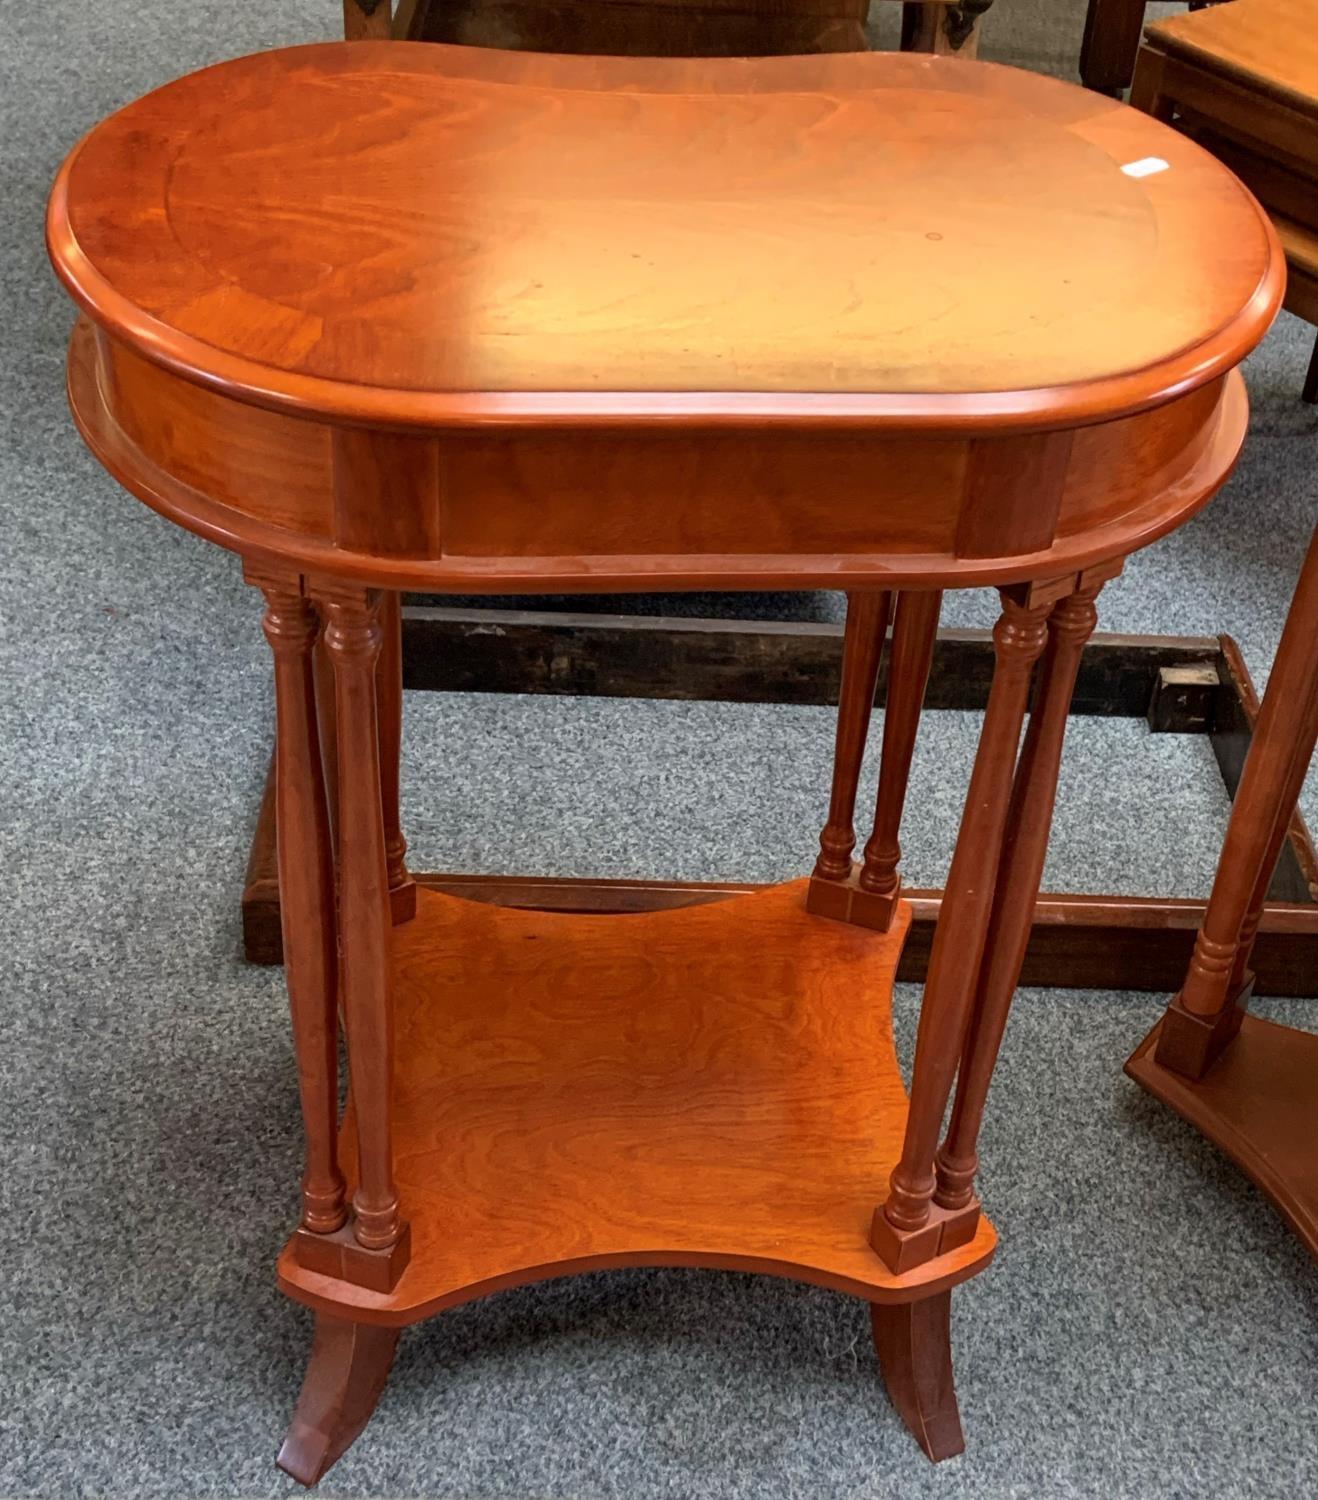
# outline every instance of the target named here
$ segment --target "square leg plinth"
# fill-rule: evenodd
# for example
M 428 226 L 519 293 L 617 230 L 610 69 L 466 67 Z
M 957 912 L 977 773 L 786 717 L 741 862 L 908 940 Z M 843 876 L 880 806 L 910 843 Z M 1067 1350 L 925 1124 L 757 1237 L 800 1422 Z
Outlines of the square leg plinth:
M 288 1245 L 293 1257 L 302 1269 L 319 1275 L 332 1277 L 375 1292 L 387 1293 L 393 1290 L 411 1258 L 412 1249 L 410 1225 L 404 1223 L 399 1237 L 391 1247 L 379 1250 L 368 1249 L 358 1244 L 350 1222 L 331 1234 L 316 1233 L 299 1226 Z
M 815 875 L 810 878 L 805 908 L 812 914 L 869 928 L 879 932 L 889 932 L 900 903 L 900 885 L 887 894 L 864 890 L 859 883 L 860 866 L 853 864 L 850 874 L 845 880 L 835 880 Z
M 978 1232 L 981 1219 L 981 1208 L 978 1199 L 972 1199 L 970 1203 L 959 1209 L 946 1209 L 935 1203 L 930 1206 L 929 1217 L 925 1224 L 914 1230 L 900 1230 L 890 1223 L 881 1204 L 874 1212 L 870 1234 L 871 1246 L 893 1273 L 902 1274 L 971 1243 Z
M 1237 995 L 1213 1016 L 1196 1015 L 1183 1007 L 1178 996 L 1169 1005 L 1164 1015 L 1156 1047 L 1157 1063 L 1190 1079 L 1200 1079 L 1238 1034 L 1253 992 L 1255 978 L 1251 975 Z

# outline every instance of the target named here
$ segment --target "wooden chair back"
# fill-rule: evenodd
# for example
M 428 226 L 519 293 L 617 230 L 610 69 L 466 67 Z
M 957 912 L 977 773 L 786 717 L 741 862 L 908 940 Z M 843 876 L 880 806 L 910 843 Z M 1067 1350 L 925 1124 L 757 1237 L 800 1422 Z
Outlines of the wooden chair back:
M 736 56 L 804 54 L 869 50 L 865 28 L 869 0 L 425 0 L 400 0 L 395 8 L 386 0 L 344 0 L 347 37 L 386 36 L 516 50 L 626 56 Z M 975 22 L 993 0 L 903 0 L 902 48 L 973 56 L 975 48 Z

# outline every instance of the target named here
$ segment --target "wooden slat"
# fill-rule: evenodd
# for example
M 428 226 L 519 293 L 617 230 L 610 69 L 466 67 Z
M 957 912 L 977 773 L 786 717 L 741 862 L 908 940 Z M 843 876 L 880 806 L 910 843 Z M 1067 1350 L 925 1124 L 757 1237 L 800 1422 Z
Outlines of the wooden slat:
M 439 607 L 404 604 L 405 687 L 415 689 L 829 705 L 837 702 L 842 644 L 841 624 L 705 619 Z M 1213 664 L 1221 649 L 1216 638 L 1096 635 L 1084 658 L 1072 712 L 1100 716 L 1144 716 L 1150 706 L 1162 667 Z M 986 703 L 993 667 L 992 639 L 986 631 L 946 630 L 939 632 L 926 706 L 933 709 L 980 710 Z M 1212 689 L 1206 687 L 1202 702 L 1186 700 L 1184 721 L 1172 717 L 1159 727 L 1175 732 L 1201 731 Z M 879 696 L 886 692 L 887 651 L 879 679 Z

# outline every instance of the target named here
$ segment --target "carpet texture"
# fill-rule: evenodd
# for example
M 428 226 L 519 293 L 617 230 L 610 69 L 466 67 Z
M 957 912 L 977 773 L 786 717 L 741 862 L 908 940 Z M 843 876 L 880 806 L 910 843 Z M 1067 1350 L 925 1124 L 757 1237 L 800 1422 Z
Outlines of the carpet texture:
M 271 1263 L 295 1213 L 299 1129 L 281 976 L 240 962 L 236 901 L 269 739 L 268 668 L 254 604 L 233 560 L 160 522 L 116 488 L 78 443 L 64 408 L 61 367 L 71 312 L 46 269 L 40 236 L 44 195 L 61 155 L 99 116 L 156 84 L 216 58 L 335 33 L 333 0 L 238 6 L 218 0 L 52 0 L 12 8 L 0 27 L 0 129 L 3 412 L 0 416 L 0 866 L 6 873 L 0 1001 L 0 1196 L 0 1496 L 279 1496 L 295 1490 L 271 1465 L 308 1351 L 309 1317 L 275 1291 Z M 882 1395 L 860 1303 L 776 1281 L 686 1271 L 603 1274 L 493 1297 L 406 1333 L 390 1386 L 367 1433 L 322 1486 L 327 1495 L 744 1500 L 832 1497 L 1294 1496 L 1318 1493 L 1318 1276 L 1263 1200 L 1201 1140 L 1121 1077 L 1120 1064 L 1159 1012 L 1157 996 L 1031 991 L 1019 995 L 985 1127 L 983 1195 L 1003 1239 L 996 1264 L 955 1298 L 954 1342 L 968 1453 L 934 1470 L 917 1452 Z M 472 869 L 770 879 L 806 869 L 826 799 L 831 720 L 827 710 L 410 695 L 405 797 L 418 863 Z M 1318 417 L 1296 401 L 1311 331 L 1285 318 L 1249 368 L 1254 433 L 1237 477 L 1201 519 L 1135 562 L 1104 598 L 1106 629 L 1235 634 L 1263 677 L 1314 515 Z M 1179 894 L 1207 889 L 1227 808 L 1202 740 L 1146 736 L 1133 722 L 1080 722 L 1070 741 L 1049 884 Z M 913 879 L 937 882 L 945 866 L 976 726 L 971 716 L 927 719 L 905 835 Z M 991 604 L 982 595 L 956 601 L 951 621 L 983 623 Z M 918 995 L 903 989 L 897 1014 L 907 1058 Z M 837 598 L 813 595 L 790 606 L 815 618 L 836 615 Z M 1024 59 L 1062 67 L 1060 44 L 1044 35 Z M 1264 1010 L 1307 1025 L 1318 1010 L 1293 1001 Z M 1000 0 L 1003 46 L 1028 12 Z M 1083 8 L 1069 3 L 1049 16 L 1069 37 Z M 772 597 L 731 606 L 782 611 Z

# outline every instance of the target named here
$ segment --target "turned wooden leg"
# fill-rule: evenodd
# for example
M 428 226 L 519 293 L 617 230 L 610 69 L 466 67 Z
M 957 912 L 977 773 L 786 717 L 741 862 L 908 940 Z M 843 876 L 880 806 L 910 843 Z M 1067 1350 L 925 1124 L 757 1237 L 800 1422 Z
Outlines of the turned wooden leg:
M 974 1179 L 977 1168 L 977 1139 L 989 1086 L 1027 947 L 1046 855 L 1069 710 L 1083 651 L 1097 621 L 1095 600 L 1103 581 L 1094 581 L 1059 602 L 1048 621 L 1049 638 L 1024 744 L 1015 774 L 983 960 L 962 1055 L 948 1134 L 938 1154 L 935 1202 L 945 1209 L 961 1211 L 975 1203 Z
M 996 873 L 999 865 L 1012 779 L 1033 668 L 1047 641 L 1046 623 L 1053 599 L 1025 587 L 1002 591 L 1003 611 L 994 629 L 995 673 L 930 959 L 917 1035 L 909 1112 L 901 1159 L 892 1173 L 888 1201 L 874 1215 L 871 1243 L 892 1270 L 901 1273 L 968 1239 L 974 1232 L 978 1211 L 959 1217 L 931 1211 L 935 1183 L 934 1151 L 960 1053 L 984 948 Z
M 336 869 L 338 857 L 338 813 L 337 720 L 335 710 L 335 690 L 333 669 L 324 640 L 325 620 L 322 616 L 313 655 L 313 665 L 318 733 L 328 813 L 330 839 Z
M 406 865 L 407 844 L 401 828 L 400 805 L 400 767 L 402 728 L 401 596 L 394 591 L 382 594 L 380 613 L 382 638 L 377 675 L 378 718 L 380 742 L 381 791 L 392 919 L 395 924 L 410 920 L 416 912 L 416 885 Z M 337 804 L 338 798 L 338 753 L 334 671 L 322 633 L 317 642 L 314 656 L 318 728 L 330 816 L 330 833 L 336 861 L 338 854 Z
M 955 1392 L 950 1343 L 951 1289 L 917 1301 L 898 1305 L 871 1304 L 873 1338 L 883 1377 L 894 1407 L 927 1456 L 935 1462 L 959 1454 L 965 1447 Z
M 273 653 L 276 709 L 277 864 L 285 966 L 306 1142 L 301 1218 L 304 1229 L 313 1234 L 333 1233 L 345 1222 L 344 1183 L 337 1157 L 337 956 L 332 853 L 317 731 L 312 654 L 319 624 L 297 576 L 270 574 L 248 564 L 246 579 L 262 589 L 266 600 L 264 631 Z
M 380 795 L 379 740 L 376 706 L 376 670 L 381 647 L 378 592 L 333 584 L 317 591 L 326 617 L 324 640 L 335 677 L 338 748 L 339 899 L 341 978 L 351 1080 L 358 1134 L 358 1184 L 353 1199 L 356 1244 L 369 1251 L 386 1250 L 399 1242 L 403 1229 L 393 1172 L 391 1132 L 393 1024 L 389 986 L 390 918 L 384 832 Z
M 1201 1077 L 1238 1030 L 1242 995 L 1231 986 L 1245 984 L 1245 967 L 1269 877 L 1318 737 L 1318 620 L 1318 532 L 1314 530 L 1235 797 L 1215 881 L 1184 984 L 1165 1015 L 1155 1056 L 1158 1063 L 1191 1077 Z
M 382 804 L 392 920 L 396 924 L 410 920 L 416 913 L 416 885 L 406 866 L 407 843 L 401 828 L 400 803 L 400 766 L 403 706 L 402 685 L 401 597 L 395 590 L 383 594 L 380 613 L 382 640 L 377 676 Z
M 350 1322 L 318 1312 L 316 1316 L 312 1352 L 293 1418 L 276 1460 L 279 1467 L 305 1486 L 317 1483 L 364 1429 L 382 1394 L 393 1361 L 399 1337 L 398 1329 Z
M 1316 338 L 1308 366 L 1302 393 L 1302 399 L 1306 402 L 1312 404 L 1318 404 L 1318 338 Z
M 844 915 L 843 910 L 833 910 L 827 884 L 845 882 L 852 872 L 851 854 L 855 844 L 854 813 L 858 781 L 872 712 L 879 665 L 892 595 L 885 592 L 855 592 L 848 594 L 833 772 L 828 818 L 820 836 L 820 851 L 814 866 L 808 908 L 826 915 Z
M 934 651 L 942 592 L 902 592 L 897 599 L 884 719 L 881 761 L 873 832 L 864 849 L 864 860 L 857 885 L 875 900 L 866 903 L 867 923 L 885 930 L 890 926 L 900 892 L 900 823 L 905 802 L 912 759 Z

